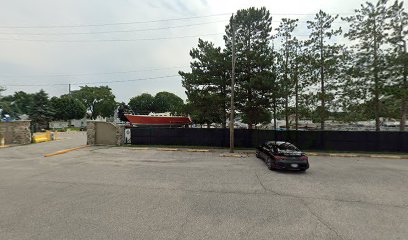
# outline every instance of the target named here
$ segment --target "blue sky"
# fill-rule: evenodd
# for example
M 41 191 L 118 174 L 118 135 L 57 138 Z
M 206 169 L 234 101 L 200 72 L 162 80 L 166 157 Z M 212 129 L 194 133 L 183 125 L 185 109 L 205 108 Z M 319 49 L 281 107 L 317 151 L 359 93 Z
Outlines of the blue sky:
M 78 89 L 81 83 L 87 83 L 91 86 L 109 85 L 113 90 L 117 100 L 127 102 L 132 97 L 145 92 L 154 94 L 160 91 L 170 91 L 186 99 L 180 77 L 176 76 L 178 70 L 188 70 L 190 59 L 188 52 L 197 45 L 199 35 L 206 40 L 213 41 L 216 45 L 223 46 L 222 34 L 230 14 L 241 8 L 266 6 L 273 15 L 274 27 L 278 26 L 280 17 L 293 17 L 305 21 L 314 16 L 302 14 L 316 13 L 320 9 L 330 13 L 349 14 L 363 2 L 352 0 L 308 0 L 266 1 L 256 0 L 246 1 L 242 0 L 230 1 L 208 0 L 166 0 L 137 1 L 125 0 L 120 1 L 108 0 L 103 1 L 97 0 L 4 0 L 0 9 L 0 85 L 7 87 L 6 95 L 21 90 L 28 92 L 35 92 L 42 88 L 52 96 L 58 96 L 68 92 L 68 83 L 72 83 L 72 90 Z M 308 32 L 302 21 L 297 32 L 300 38 Z M 208 16 L 199 18 L 181 19 L 197 16 Z M 14 86 L 16 85 L 42 85 L 40 86 Z M 345 26 L 339 20 L 337 26 Z M 108 84 L 100 82 L 113 82 Z

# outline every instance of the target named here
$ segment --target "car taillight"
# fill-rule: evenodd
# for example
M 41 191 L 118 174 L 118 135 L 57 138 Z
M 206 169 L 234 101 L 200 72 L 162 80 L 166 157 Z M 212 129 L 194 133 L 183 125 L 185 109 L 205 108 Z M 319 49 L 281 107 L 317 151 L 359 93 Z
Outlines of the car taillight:
M 279 161 L 280 160 L 284 160 L 287 158 L 284 156 L 275 156 L 275 159 Z
M 299 159 L 303 161 L 308 161 L 308 157 L 306 156 L 301 156 Z

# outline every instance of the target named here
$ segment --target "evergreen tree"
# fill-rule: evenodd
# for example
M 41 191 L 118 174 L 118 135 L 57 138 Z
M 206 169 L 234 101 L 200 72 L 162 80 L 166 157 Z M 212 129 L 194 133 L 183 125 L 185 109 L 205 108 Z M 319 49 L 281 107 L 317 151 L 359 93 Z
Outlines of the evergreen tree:
M 193 61 L 190 63 L 191 67 L 191 73 L 188 73 L 180 71 L 179 73 L 183 78 L 182 83 L 186 90 L 188 105 L 187 109 L 189 110 L 194 122 L 202 124 L 221 123 L 224 129 L 226 127 L 226 123 L 228 104 L 228 97 L 230 76 L 230 62 L 226 58 L 226 54 L 223 53 L 220 47 L 215 47 L 213 43 L 199 39 L 198 47 L 191 50 L 190 55 Z
M 290 112 L 289 105 L 290 99 L 294 92 L 295 83 L 294 79 L 295 71 L 291 68 L 291 64 L 295 62 L 296 54 L 299 44 L 298 40 L 293 36 L 293 32 L 297 26 L 298 19 L 293 19 L 283 18 L 277 30 L 277 36 L 281 41 L 281 47 L 280 51 L 281 59 L 278 71 L 281 73 L 278 75 L 280 90 L 282 96 L 284 107 L 284 113 L 286 126 L 286 130 L 290 128 L 289 117 Z
M 405 131 L 406 117 L 408 109 L 408 83 L 407 79 L 408 71 L 408 56 L 407 49 L 408 27 L 408 14 L 405 10 L 402 2 L 396 0 L 392 6 L 390 7 L 388 12 L 389 16 L 388 26 L 387 28 L 390 32 L 390 36 L 388 37 L 388 41 L 392 46 L 391 62 L 392 62 L 390 67 L 392 80 L 391 87 L 392 94 L 400 103 L 400 131 Z
M 272 26 L 272 18 L 268 10 L 265 7 L 257 9 L 252 7 L 247 9 L 239 10 L 236 15 L 230 18 L 230 22 L 226 27 L 226 34 L 224 38 L 226 45 L 226 52 L 228 55 L 228 59 L 231 59 L 232 47 L 232 35 L 235 30 L 236 62 L 236 79 L 234 89 L 235 91 L 236 109 L 244 115 L 249 129 L 252 129 L 253 125 L 257 123 L 261 120 L 266 121 L 265 116 L 269 116 L 264 114 L 270 107 L 270 97 L 272 89 L 272 64 L 271 43 L 270 45 Z
M 341 47 L 336 44 L 330 42 L 331 38 L 341 34 L 341 28 L 334 30 L 332 27 L 333 22 L 338 18 L 338 15 L 332 16 L 320 10 L 315 16 L 314 21 L 307 21 L 308 27 L 311 31 L 309 39 L 306 43 L 309 48 L 312 58 L 310 59 L 312 64 L 318 72 L 320 83 L 320 89 L 319 98 L 321 103 L 320 108 L 320 116 L 321 130 L 326 129 L 324 124 L 327 117 L 327 109 L 326 102 L 328 98 L 327 89 L 333 90 L 334 84 L 332 85 L 333 77 L 336 72 L 338 52 Z
M 367 100 L 374 99 L 374 107 L 376 131 L 380 131 L 380 99 L 383 88 L 386 71 L 385 56 L 383 49 L 385 47 L 386 39 L 386 27 L 387 11 L 386 4 L 387 0 L 380 0 L 375 4 L 368 2 L 362 4 L 360 9 L 355 9 L 355 15 L 343 19 L 347 20 L 350 24 L 349 32 L 344 35 L 356 44 L 354 46 L 355 54 L 354 65 L 358 73 L 358 80 L 354 86 L 364 91 Z
M 50 120 L 51 121 L 54 114 L 50 105 L 48 95 L 45 91 L 41 89 L 40 91 L 34 94 L 33 93 L 32 103 L 30 107 L 29 114 L 31 122 L 31 123 L 36 131 L 48 128 L 48 124 Z

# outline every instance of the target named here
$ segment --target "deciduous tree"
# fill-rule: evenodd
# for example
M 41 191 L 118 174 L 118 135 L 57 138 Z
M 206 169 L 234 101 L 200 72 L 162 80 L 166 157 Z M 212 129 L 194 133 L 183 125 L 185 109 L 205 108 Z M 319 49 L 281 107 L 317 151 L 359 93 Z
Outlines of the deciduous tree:
M 90 114 L 90 119 L 95 119 L 99 116 L 104 117 L 112 117 L 116 106 L 115 97 L 111 90 L 108 86 L 92 87 L 88 86 L 84 86 L 77 90 L 72 92 L 72 96 L 77 99 L 81 101 L 85 106 Z

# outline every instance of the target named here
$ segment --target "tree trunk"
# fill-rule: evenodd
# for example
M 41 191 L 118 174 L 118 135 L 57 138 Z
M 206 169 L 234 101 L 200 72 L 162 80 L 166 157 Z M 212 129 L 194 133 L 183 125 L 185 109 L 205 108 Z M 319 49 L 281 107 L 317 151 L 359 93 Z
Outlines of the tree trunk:
M 298 129 L 299 120 L 298 111 L 298 89 L 299 85 L 298 72 L 298 64 L 296 59 L 295 72 L 295 126 L 296 132 Z
M 223 103 L 223 110 L 222 114 L 223 112 L 222 121 L 222 128 L 225 129 L 226 129 L 227 125 L 226 127 L 227 113 L 228 115 L 227 110 L 228 107 L 227 106 L 228 103 L 226 91 L 226 86 L 227 85 L 223 85 L 222 93 Z M 227 79 L 226 77 L 225 79 Z M 226 80 L 225 83 L 226 84 Z
M 288 100 L 289 102 L 288 97 L 289 93 L 288 88 L 289 83 L 288 82 L 288 64 L 289 54 L 287 44 L 286 45 L 286 47 L 285 52 L 286 50 L 285 57 L 285 68 L 284 79 L 285 83 L 284 87 L 285 91 L 285 125 L 287 131 L 290 127 L 289 125 Z M 286 37 L 286 43 L 288 42 L 288 37 Z
M 253 127 L 253 116 L 252 99 L 252 91 L 250 90 L 248 90 L 248 97 L 249 111 L 247 111 L 248 115 L 247 114 L 248 125 L 248 129 L 252 129 Z
M 276 131 L 277 127 L 277 118 L 276 113 L 277 115 L 276 103 L 277 105 L 276 101 L 276 97 L 274 95 L 273 100 L 273 107 L 274 123 L 274 128 Z
M 324 72 L 324 58 L 323 39 L 323 34 L 321 31 L 320 46 L 320 64 L 321 90 L 321 130 L 324 130 L 325 128 L 325 116 L 326 112 L 325 105 L 325 91 Z
M 400 127 L 400 131 L 405 131 L 406 120 L 407 110 L 407 94 L 408 84 L 407 80 L 408 70 L 408 65 L 407 60 L 405 56 L 407 56 L 407 52 L 406 41 L 404 41 L 404 45 L 403 46 L 404 50 L 403 54 L 405 55 L 403 59 L 404 60 L 403 79 L 403 87 L 402 92 L 403 90 L 401 101 L 401 108 Z
M 374 91 L 375 117 L 375 127 L 376 131 L 380 131 L 380 123 L 379 116 L 380 112 L 379 93 L 379 85 L 378 66 L 378 51 L 376 29 L 376 23 L 374 19 L 374 58 L 373 62 L 374 78 Z
M 296 75 L 295 93 L 295 129 L 298 130 L 299 119 L 298 112 L 298 79 Z
M 285 99 L 285 114 L 286 130 L 290 129 L 289 123 L 289 119 L 288 106 L 288 96 L 286 96 Z

